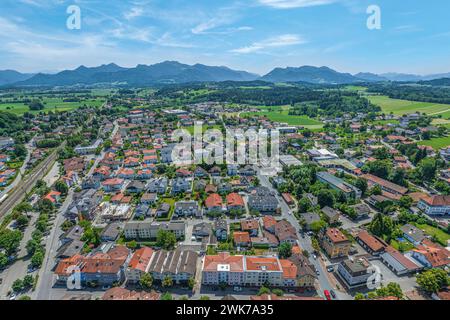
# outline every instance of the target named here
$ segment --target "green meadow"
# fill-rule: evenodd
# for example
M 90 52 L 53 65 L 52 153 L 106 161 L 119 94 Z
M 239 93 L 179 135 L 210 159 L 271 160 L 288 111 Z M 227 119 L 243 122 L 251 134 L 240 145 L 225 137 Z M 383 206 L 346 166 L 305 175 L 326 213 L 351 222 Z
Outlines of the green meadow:
M 413 101 L 396 99 L 392 99 L 386 96 L 368 96 L 368 98 L 372 103 L 381 107 L 384 113 L 392 113 L 396 115 L 400 115 L 409 114 L 417 112 L 425 113 L 429 115 L 440 114 L 444 117 L 448 115 L 450 117 L 450 105 L 446 104 L 440 104 L 424 102 L 417 102 Z
M 259 112 L 250 112 L 241 114 L 242 117 L 248 117 L 263 116 L 267 117 L 270 121 L 281 123 L 285 123 L 292 126 L 301 126 L 312 129 L 322 128 L 323 124 L 319 121 L 313 119 L 306 116 L 289 115 L 289 106 L 273 107 L 261 106 L 257 108 L 263 110 Z
M 104 103 L 104 99 L 88 99 L 77 102 L 65 102 L 59 98 L 44 98 L 43 101 L 45 109 L 38 111 L 30 111 L 28 106 L 22 103 L 6 102 L 0 103 L 0 112 L 4 111 L 12 113 L 19 115 L 22 115 L 27 112 L 34 114 L 41 112 L 49 112 L 51 111 L 56 112 L 60 112 L 73 110 L 85 105 L 92 107 L 100 107 Z
M 436 138 L 433 138 L 429 140 L 421 141 L 418 143 L 419 145 L 430 146 L 434 148 L 435 150 L 439 150 L 442 148 L 444 148 L 450 146 L 450 136 L 446 137 Z

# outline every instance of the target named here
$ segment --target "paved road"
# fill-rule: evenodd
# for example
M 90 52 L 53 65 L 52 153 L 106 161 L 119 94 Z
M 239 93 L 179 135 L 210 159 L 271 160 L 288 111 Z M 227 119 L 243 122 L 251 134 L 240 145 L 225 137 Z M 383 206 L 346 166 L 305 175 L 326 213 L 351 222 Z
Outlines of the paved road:
M 55 256 L 60 245 L 59 239 L 63 233 L 61 226 L 65 220 L 64 214 L 73 200 L 74 191 L 72 188 L 58 212 L 46 246 L 46 253 L 42 267 L 39 273 L 39 281 L 38 281 L 36 293 L 33 298 L 39 300 L 48 300 L 59 299 L 64 293 L 65 289 L 52 289 L 54 281 L 54 275 L 52 270 L 56 263 L 56 258 Z M 104 151 L 98 156 L 97 156 L 94 164 L 86 176 L 88 179 L 94 172 L 95 168 L 104 156 Z M 112 135 L 114 135 L 118 130 L 118 126 L 116 122 Z
M 60 246 L 59 239 L 63 232 L 61 229 L 61 225 L 65 220 L 64 213 L 72 202 L 73 198 L 74 191 L 70 190 L 67 197 L 62 205 L 59 209 L 52 229 L 50 235 L 47 240 L 46 247 L 46 252 L 43 264 L 39 272 L 39 278 L 36 289 L 33 299 L 40 300 L 46 300 L 50 299 L 50 291 L 53 285 L 53 272 L 52 270 L 56 262 L 56 257 L 57 250 Z
M 337 290 L 332 284 L 328 277 L 328 273 L 321 264 L 319 260 L 316 260 L 310 257 L 310 261 L 319 272 L 320 273 L 318 276 L 319 289 L 318 293 L 323 296 L 323 290 L 334 290 L 340 300 L 353 299 L 347 294 Z M 292 224 L 299 232 L 302 229 L 298 221 L 295 217 L 292 211 L 282 198 L 278 196 L 282 212 L 282 217 Z M 299 242 L 300 247 L 304 250 L 307 250 L 308 252 L 312 252 L 315 250 L 312 248 L 311 239 L 308 237 L 302 238 L 298 231 Z M 272 190 L 278 194 L 278 192 L 272 185 L 269 180 L 269 176 L 261 175 L 258 169 L 258 178 L 262 186 L 266 187 Z
M 35 229 L 34 225 L 38 217 L 38 213 L 33 213 L 28 226 L 24 232 L 24 236 L 20 244 L 18 256 L 16 261 L 4 271 L 0 273 L 0 277 L 4 280 L 0 288 L 0 299 L 6 299 L 8 291 L 10 290 L 14 281 L 18 279 L 23 279 L 27 273 L 28 267 L 30 262 L 27 256 L 26 243 L 32 238 L 32 234 Z

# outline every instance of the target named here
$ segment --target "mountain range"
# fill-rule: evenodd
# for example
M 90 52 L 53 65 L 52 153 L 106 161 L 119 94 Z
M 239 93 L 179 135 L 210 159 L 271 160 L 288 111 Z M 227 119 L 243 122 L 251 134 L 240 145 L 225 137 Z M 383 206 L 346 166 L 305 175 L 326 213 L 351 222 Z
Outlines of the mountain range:
M 65 70 L 55 74 L 24 74 L 11 70 L 0 71 L 0 86 L 41 87 L 106 84 L 137 86 L 160 84 L 171 84 L 193 82 L 251 81 L 258 80 L 270 82 L 304 82 L 316 84 L 351 84 L 365 82 L 395 81 L 406 82 L 426 81 L 445 78 L 450 78 L 450 73 L 422 76 L 418 75 L 394 73 L 376 74 L 364 72 L 353 74 L 339 72 L 328 67 L 317 67 L 311 66 L 276 68 L 267 74 L 262 76 L 244 71 L 233 70 L 227 67 L 219 66 L 208 66 L 200 64 L 190 65 L 184 64 L 174 61 L 167 61 L 151 65 L 138 65 L 133 68 L 124 68 L 113 63 L 96 67 L 89 67 L 81 66 L 73 70 Z

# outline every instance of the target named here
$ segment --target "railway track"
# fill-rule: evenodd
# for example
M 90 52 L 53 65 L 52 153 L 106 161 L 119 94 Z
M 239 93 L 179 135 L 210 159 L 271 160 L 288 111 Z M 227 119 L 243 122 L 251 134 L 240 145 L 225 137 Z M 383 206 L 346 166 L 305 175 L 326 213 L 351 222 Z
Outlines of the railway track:
M 54 164 L 58 158 L 58 151 L 65 146 L 66 142 L 64 142 L 55 150 L 41 163 L 28 175 L 12 190 L 10 192 L 8 196 L 0 205 L 0 220 L 6 215 L 19 203 L 25 198 L 26 194 L 30 192 L 33 188 L 38 180 L 42 179 L 48 171 Z

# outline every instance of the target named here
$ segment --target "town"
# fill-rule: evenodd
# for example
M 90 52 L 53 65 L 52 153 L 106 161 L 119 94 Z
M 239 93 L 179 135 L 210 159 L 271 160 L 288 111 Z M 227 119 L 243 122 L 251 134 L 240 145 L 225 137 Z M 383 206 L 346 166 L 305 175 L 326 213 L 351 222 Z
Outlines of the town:
M 222 101 L 232 89 L 221 87 L 197 101 L 198 85 L 161 89 L 157 91 L 109 89 L 100 95 L 93 90 L 85 90 L 79 107 L 67 111 L 27 112 L 20 116 L 5 112 L 0 114 L 7 125 L 0 140 L 1 155 L 0 298 L 4 299 L 69 300 L 409 300 L 449 300 L 450 234 L 450 146 L 434 147 L 425 142 L 446 139 L 449 133 L 444 118 L 421 112 L 387 113 L 376 105 L 379 95 L 344 87 L 339 88 L 350 102 L 336 111 L 331 101 L 339 98 L 331 88 L 329 96 L 320 96 L 322 103 L 319 110 L 301 102 L 290 105 L 275 101 L 264 108 L 248 102 Z M 192 134 L 196 123 L 202 123 L 204 131 L 257 130 L 262 129 L 279 133 L 279 166 L 276 171 L 256 163 L 238 164 L 230 163 L 177 165 L 173 158 L 178 141 L 171 134 L 180 128 Z M 53 91 L 31 92 L 30 109 L 44 110 L 46 98 L 61 94 Z M 249 82 L 241 95 L 273 94 L 285 88 L 257 89 Z M 200 148 L 191 151 L 201 157 L 209 143 L 203 140 Z M 301 89 L 300 102 L 310 89 Z

